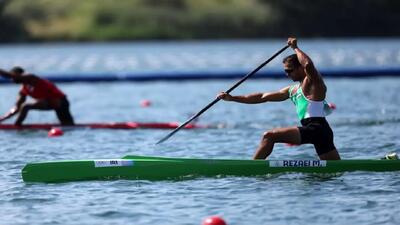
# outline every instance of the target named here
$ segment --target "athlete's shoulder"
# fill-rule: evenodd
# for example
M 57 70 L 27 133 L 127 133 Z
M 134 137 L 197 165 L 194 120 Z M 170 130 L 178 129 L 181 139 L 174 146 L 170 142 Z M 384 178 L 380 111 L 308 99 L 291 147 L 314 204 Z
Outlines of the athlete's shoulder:
M 29 82 L 29 83 L 33 85 L 42 80 L 41 78 L 34 74 L 28 74 L 24 75 Z

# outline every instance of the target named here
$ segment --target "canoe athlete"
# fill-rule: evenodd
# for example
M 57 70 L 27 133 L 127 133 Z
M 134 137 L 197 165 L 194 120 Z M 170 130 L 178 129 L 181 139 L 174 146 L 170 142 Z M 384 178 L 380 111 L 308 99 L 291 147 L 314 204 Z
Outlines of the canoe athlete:
M 23 68 L 19 67 L 14 67 L 10 72 L 0 69 L 0 75 L 5 78 L 11 79 L 15 83 L 22 84 L 15 106 L 6 114 L 0 118 L 0 122 L 1 122 L 19 113 L 14 125 L 21 126 L 30 109 L 31 110 L 54 110 L 62 126 L 63 125 L 74 125 L 74 121 L 69 109 L 69 102 L 66 95 L 52 83 L 49 81 L 32 74 L 25 74 Z M 27 95 L 37 100 L 32 103 L 25 103 Z
M 264 133 L 260 144 L 253 158 L 256 159 L 266 159 L 271 153 L 275 143 L 286 143 L 298 145 L 303 144 L 313 144 L 320 159 L 323 160 L 340 160 L 339 154 L 334 144 L 334 140 L 333 133 L 325 117 L 329 113 L 330 109 L 328 104 L 325 100 L 327 88 L 320 73 L 318 72 L 309 56 L 299 49 L 296 38 L 289 38 L 287 43 L 296 53 L 283 58 L 283 64 L 286 75 L 294 81 L 299 83 L 284 88 L 278 91 L 269 93 L 257 93 L 241 96 L 233 96 L 224 92 L 219 93 L 217 97 L 226 101 L 231 101 L 249 104 L 255 104 L 267 102 L 277 102 L 286 100 L 290 98 L 295 105 L 298 118 L 300 119 L 302 126 L 296 127 L 297 126 L 282 128 L 278 128 L 270 130 Z

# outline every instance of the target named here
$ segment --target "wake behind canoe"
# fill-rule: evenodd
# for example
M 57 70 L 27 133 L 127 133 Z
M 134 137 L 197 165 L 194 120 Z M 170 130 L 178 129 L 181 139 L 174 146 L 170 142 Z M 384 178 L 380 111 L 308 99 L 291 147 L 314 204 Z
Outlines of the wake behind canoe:
M 328 161 L 320 160 L 243 160 L 221 159 L 201 159 L 179 158 L 149 157 L 143 156 L 126 156 L 120 159 L 79 160 L 30 163 L 25 166 L 22 171 L 22 177 L 25 182 L 60 182 L 77 181 L 100 180 L 118 179 L 141 180 L 156 180 L 179 179 L 187 177 L 211 177 L 220 175 L 227 176 L 254 176 L 270 174 L 294 172 L 301 173 L 333 173 L 357 171 L 369 171 L 373 172 L 396 171 L 400 171 L 400 160 L 363 160 L 359 159 L 353 160 Z

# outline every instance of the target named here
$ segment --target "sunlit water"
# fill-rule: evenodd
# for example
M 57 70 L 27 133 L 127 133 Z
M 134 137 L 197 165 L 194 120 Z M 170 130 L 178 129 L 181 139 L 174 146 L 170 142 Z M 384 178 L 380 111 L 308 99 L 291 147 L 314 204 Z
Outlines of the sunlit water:
M 205 217 L 212 215 L 220 215 L 230 224 L 400 224 L 400 174 L 396 172 L 377 173 L 367 172 L 356 172 L 327 177 L 299 174 L 285 174 L 261 177 L 199 178 L 181 181 L 130 181 L 126 180 L 78 182 L 58 184 L 25 184 L 21 177 L 21 169 L 28 162 L 50 160 L 73 159 L 116 158 L 129 154 L 188 157 L 247 159 L 251 158 L 263 132 L 274 127 L 297 125 L 294 106 L 289 101 L 281 103 L 270 103 L 258 105 L 244 105 L 220 101 L 200 118 L 199 123 L 208 124 L 225 124 L 226 128 L 180 131 L 164 144 L 153 144 L 169 132 L 165 130 L 92 130 L 86 129 L 66 131 L 63 137 L 47 138 L 47 131 L 0 131 L 1 158 L 0 171 L 0 224 L 200 224 Z M 216 93 L 230 87 L 235 81 L 210 81 L 195 82 L 111 83 L 76 83 L 59 85 L 69 96 L 72 112 L 77 122 L 155 121 L 160 122 L 183 121 L 212 101 Z M 400 99 L 398 95 L 400 80 L 393 78 L 375 78 L 371 79 L 328 79 L 328 101 L 335 103 L 338 109 L 328 118 L 335 133 L 335 143 L 343 158 L 381 158 L 385 153 L 400 150 Z M 288 80 L 266 80 L 249 80 L 235 90 L 234 95 L 262 91 L 273 91 L 290 84 Z M 312 146 L 289 147 L 278 144 L 270 159 L 317 158 Z M 0 85 L 1 112 L 5 112 L 14 104 L 18 89 L 16 85 Z M 57 122 L 53 112 L 31 112 L 26 122 Z M 143 99 L 149 99 L 152 103 L 151 107 L 141 108 L 139 102 Z
M 21 44 L 0 45 L 0 67 L 6 69 L 18 65 L 22 66 L 29 71 L 54 78 L 66 77 L 73 78 L 91 77 L 116 78 L 122 79 L 126 77 L 139 77 L 148 78 L 152 75 L 166 78 L 182 74 L 186 77 L 191 75 L 206 76 L 248 72 L 264 61 L 286 44 L 286 39 L 269 39 L 252 40 L 186 41 L 159 42 L 155 41 L 141 42 L 89 43 L 78 44 L 74 43 L 45 43 L 21 45 Z M 299 39 L 299 46 L 311 56 L 314 62 L 322 72 L 333 70 L 345 72 L 351 70 L 380 70 L 393 69 L 399 72 L 400 58 L 400 38 L 386 39 Z M 259 72 L 274 72 L 281 71 L 281 61 L 284 56 L 293 53 L 289 49 Z

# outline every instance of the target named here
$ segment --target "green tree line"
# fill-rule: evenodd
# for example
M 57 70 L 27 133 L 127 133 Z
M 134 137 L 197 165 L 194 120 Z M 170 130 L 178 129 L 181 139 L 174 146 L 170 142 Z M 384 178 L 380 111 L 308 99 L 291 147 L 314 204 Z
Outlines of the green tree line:
M 157 39 L 161 40 L 174 39 L 227 39 L 250 38 L 268 38 L 285 37 L 292 35 L 307 37 L 392 37 L 400 36 L 400 29 L 398 25 L 400 1 L 396 0 L 259 0 L 82 0 L 0 0 L 0 42 L 55 41 L 108 41 Z

